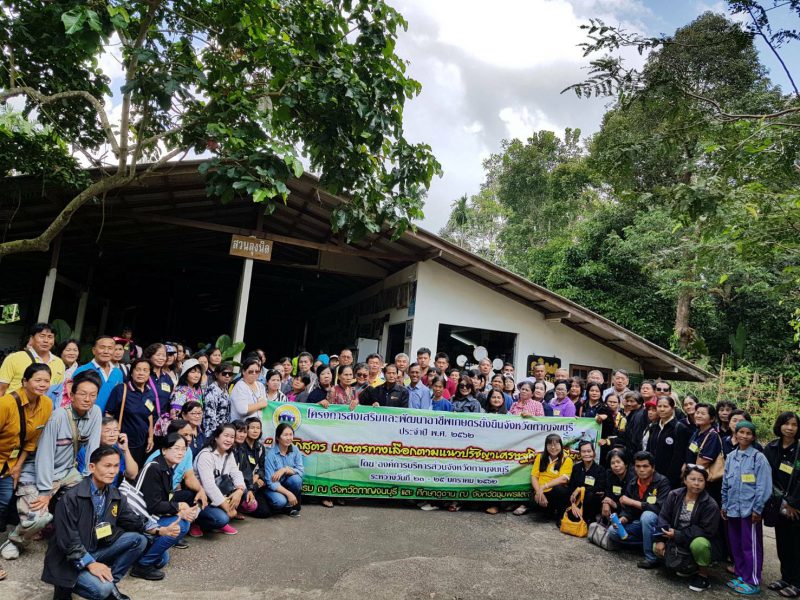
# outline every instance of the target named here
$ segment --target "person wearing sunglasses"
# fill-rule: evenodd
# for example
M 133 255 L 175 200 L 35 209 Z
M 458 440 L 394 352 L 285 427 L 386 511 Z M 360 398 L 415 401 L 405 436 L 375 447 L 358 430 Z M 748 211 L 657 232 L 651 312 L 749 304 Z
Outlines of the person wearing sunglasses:
M 261 411 L 267 407 L 266 389 L 258 380 L 261 370 L 260 362 L 255 358 L 247 358 L 242 365 L 242 378 L 235 384 L 230 396 L 231 400 L 231 420 L 243 420 L 250 416 L 261 416 Z
M 220 425 L 230 422 L 231 418 L 231 402 L 229 392 L 230 384 L 234 375 L 232 363 L 225 362 L 220 364 L 215 370 L 215 379 L 207 389 L 204 400 L 203 430 L 207 432 L 214 431 Z
M 457 387 L 456 393 L 450 400 L 452 406 L 453 412 L 465 412 L 478 413 L 483 412 L 480 403 L 475 396 L 475 390 L 473 382 L 468 376 L 464 375 L 460 380 Z
M 681 565 L 667 564 L 668 568 L 683 577 L 690 576 L 689 590 L 700 592 L 710 588 L 708 569 L 714 559 L 722 557 L 722 542 L 718 535 L 720 519 L 719 506 L 706 489 L 709 474 L 705 466 L 689 463 L 684 468 L 682 474 L 683 487 L 671 491 L 667 497 L 659 514 L 656 529 L 654 549 L 655 554 L 662 559 L 666 557 L 669 545 L 677 546 L 677 555 L 682 555 Z
M 354 391 L 357 398 L 368 386 L 368 379 L 369 375 L 368 366 L 363 362 L 355 365 L 354 370 Z

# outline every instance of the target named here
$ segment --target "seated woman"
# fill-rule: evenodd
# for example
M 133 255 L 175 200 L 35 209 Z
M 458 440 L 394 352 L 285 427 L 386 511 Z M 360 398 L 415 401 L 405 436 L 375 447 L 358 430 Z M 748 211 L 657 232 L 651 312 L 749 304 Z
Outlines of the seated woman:
M 265 494 L 266 484 L 264 470 L 264 463 L 266 451 L 261 441 L 262 433 L 262 424 L 260 419 L 256 417 L 249 417 L 244 423 L 243 435 L 237 426 L 235 455 L 240 469 L 243 475 L 248 490 L 245 498 L 240 505 L 240 511 L 256 518 L 263 518 L 270 515 L 269 505 Z
M 179 543 L 189 530 L 191 523 L 197 518 L 200 508 L 192 502 L 180 501 L 173 497 L 173 471 L 183 460 L 187 451 L 187 446 L 183 436 L 175 432 L 158 438 L 161 454 L 142 468 L 136 487 L 141 492 L 147 507 L 147 511 L 157 519 L 160 532 L 146 552 L 142 555 L 131 573 L 132 576 L 150 580 L 159 580 L 165 576 L 160 570 L 169 562 L 169 549 Z
M 584 489 L 583 519 L 587 524 L 595 522 L 600 513 L 605 489 L 605 470 L 595 461 L 596 457 L 593 443 L 588 440 L 581 440 L 578 445 L 581 461 L 573 466 L 568 485 L 569 500 L 571 505 L 571 511 L 574 517 L 579 518 L 581 514 L 576 504 L 580 489 Z
M 294 431 L 288 423 L 280 423 L 276 429 L 272 447 L 267 453 L 265 460 L 265 479 L 267 483 L 266 495 L 271 509 L 275 512 L 284 512 L 293 517 L 299 517 L 301 508 L 301 493 L 304 468 L 301 452 L 293 445 Z
M 618 513 L 621 509 L 620 499 L 624 493 L 633 474 L 633 470 L 629 468 L 626 462 L 626 450 L 619 448 L 615 448 L 610 451 L 608 457 L 609 467 L 606 472 L 605 485 L 605 492 L 602 501 L 601 515 L 607 521 L 612 513 Z
M 194 457 L 198 455 L 200 451 L 206 443 L 206 439 L 202 424 L 204 412 L 202 405 L 198 402 L 194 401 L 188 401 L 181 407 L 180 418 L 187 421 L 192 426 L 192 441 L 189 445 Z
M 233 455 L 233 449 L 235 442 L 235 427 L 229 423 L 218 427 L 209 438 L 208 442 L 195 459 L 195 470 L 202 486 L 206 493 L 210 506 L 202 511 L 213 517 L 212 529 L 228 535 L 234 535 L 239 532 L 228 523 L 235 516 L 246 489 L 244 479 Z M 206 522 L 199 522 L 200 527 L 205 526 Z
M 664 558 L 667 550 L 667 544 L 674 544 L 691 556 L 691 560 L 677 574 L 682 576 L 691 575 L 688 588 L 694 591 L 703 591 L 710 587 L 707 569 L 711 564 L 713 556 L 719 557 L 717 534 L 720 520 L 719 506 L 706 490 L 708 471 L 704 466 L 692 464 L 685 467 L 682 478 L 685 486 L 670 492 L 660 511 L 656 528 L 654 551 L 657 556 Z
M 545 440 L 545 451 L 537 455 L 531 471 L 532 495 L 530 506 L 536 511 L 548 518 L 552 518 L 557 521 L 561 519 L 569 499 L 568 485 L 573 468 L 573 460 L 565 454 L 561 437 L 554 433 L 548 435 Z M 514 514 L 521 514 L 517 508 Z

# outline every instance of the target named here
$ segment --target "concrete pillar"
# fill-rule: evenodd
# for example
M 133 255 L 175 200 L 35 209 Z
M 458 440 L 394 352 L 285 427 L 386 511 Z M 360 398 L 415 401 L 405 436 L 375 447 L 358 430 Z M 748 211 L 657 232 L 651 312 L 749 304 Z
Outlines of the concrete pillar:
M 80 340 L 84 324 L 88 302 L 89 294 L 88 290 L 81 291 L 74 328 L 74 334 L 76 338 Z
M 104 300 L 103 304 L 98 332 L 101 334 L 107 332 L 106 328 L 107 326 L 110 304 L 110 300 Z
M 57 275 L 57 269 L 61 245 L 61 234 L 55 238 L 52 248 L 50 268 L 46 277 L 42 294 L 37 322 L 49 322 Z
M 244 259 L 241 277 L 237 295 L 236 307 L 233 332 L 232 333 L 232 341 L 236 342 L 244 340 L 246 321 L 252 277 L 253 263 L 253 259 Z M 241 362 L 241 353 L 233 358 L 237 362 Z

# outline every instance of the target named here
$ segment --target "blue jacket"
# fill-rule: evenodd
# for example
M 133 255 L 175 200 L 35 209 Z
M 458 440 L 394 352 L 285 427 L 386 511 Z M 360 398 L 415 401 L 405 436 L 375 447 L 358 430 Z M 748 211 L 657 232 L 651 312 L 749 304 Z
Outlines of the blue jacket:
M 291 468 L 294 472 L 302 478 L 304 472 L 304 468 L 302 454 L 298 448 L 293 444 L 285 456 L 280 453 L 278 444 L 274 443 L 273 447 L 267 452 L 265 459 L 265 479 L 269 488 L 273 491 L 277 491 L 281 485 L 280 481 L 276 482 L 272 481 L 273 474 L 282 468 L 287 467 Z
M 739 518 L 749 517 L 754 513 L 762 515 L 765 504 L 772 494 L 772 469 L 766 457 L 752 446 L 743 451 L 737 448 L 726 458 L 722 487 L 722 509 L 727 512 L 728 517 Z

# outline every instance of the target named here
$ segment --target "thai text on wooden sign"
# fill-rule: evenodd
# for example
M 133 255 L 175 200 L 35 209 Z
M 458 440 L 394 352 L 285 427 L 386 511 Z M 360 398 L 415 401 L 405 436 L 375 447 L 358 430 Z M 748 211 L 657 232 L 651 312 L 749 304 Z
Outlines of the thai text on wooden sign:
M 229 254 L 235 256 L 270 262 L 273 242 L 270 240 L 233 234 L 231 240 Z

